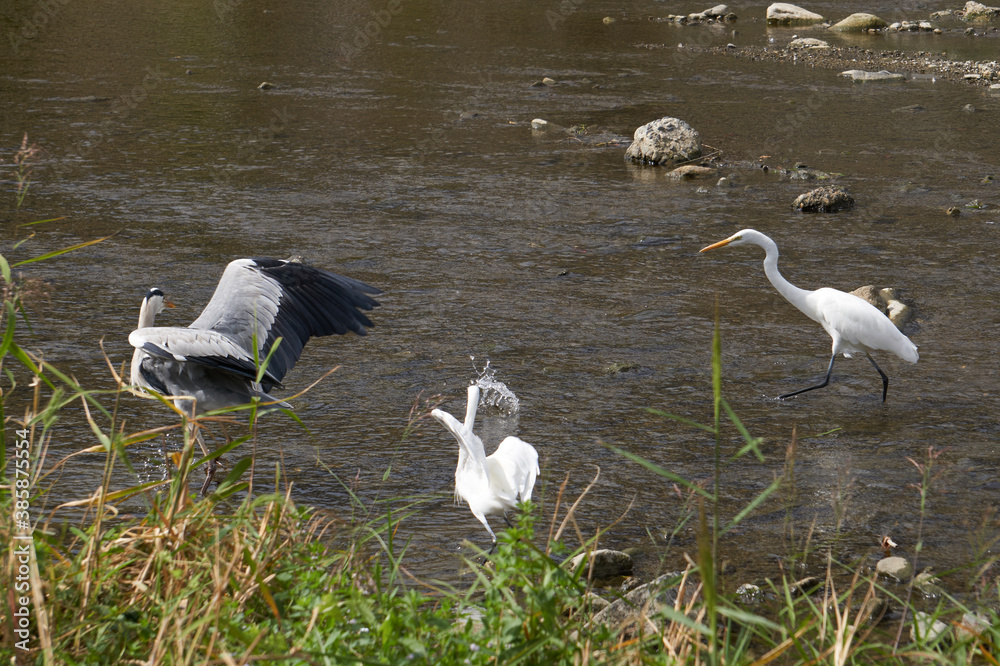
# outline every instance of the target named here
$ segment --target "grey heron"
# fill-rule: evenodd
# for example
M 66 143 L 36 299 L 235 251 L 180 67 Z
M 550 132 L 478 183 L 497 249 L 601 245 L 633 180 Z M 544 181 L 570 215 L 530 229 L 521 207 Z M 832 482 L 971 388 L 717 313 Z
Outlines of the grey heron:
M 496 548 L 497 538 L 487 519 L 487 515 L 503 515 L 507 521 L 506 511 L 516 507 L 519 496 L 522 501 L 529 501 L 539 472 L 537 451 L 532 445 L 514 436 L 507 436 L 492 455 L 486 457 L 483 442 L 473 431 L 481 391 L 477 385 L 469 385 L 467 408 L 464 424 L 439 408 L 432 411 L 432 416 L 441 423 L 453 434 L 459 445 L 458 463 L 455 474 L 455 498 L 466 502 L 473 514 L 486 528 L 491 536 L 492 542 L 490 553 Z
M 847 358 L 860 353 L 865 355 L 881 376 L 883 386 L 882 401 L 886 401 L 888 378 L 871 356 L 871 352 L 879 350 L 891 352 L 905 361 L 915 363 L 919 360 L 918 348 L 882 312 L 859 297 L 831 288 L 821 288 L 813 291 L 798 288 L 783 278 L 777 267 L 779 253 L 776 243 L 764 234 L 752 229 L 744 229 L 726 239 L 703 248 L 703 252 L 727 246 L 756 245 L 764 249 L 766 254 L 763 264 L 766 277 L 783 297 L 808 317 L 820 324 L 832 339 L 832 353 L 824 380 L 819 384 L 781 395 L 779 399 L 784 399 L 828 385 L 836 356 L 841 353 Z
M 154 318 L 164 309 L 164 294 L 158 287 L 149 290 L 142 302 L 137 329 L 128 336 L 134 350 L 130 371 L 131 384 L 140 388 L 151 389 L 165 396 L 177 396 L 174 403 L 191 417 L 209 411 L 246 404 L 254 398 L 273 405 L 265 408 L 288 407 L 272 398 L 268 392 L 281 385 L 283 377 L 293 368 L 309 338 L 350 332 L 363 336 L 373 324 L 362 311 L 369 311 L 380 304 L 368 295 L 382 292 L 362 282 L 298 262 L 265 258 L 233 260 L 226 268 L 209 303 L 189 327 L 156 327 Z M 258 366 L 274 351 L 258 383 Z M 211 465 L 203 493 L 208 488 L 215 465 Z

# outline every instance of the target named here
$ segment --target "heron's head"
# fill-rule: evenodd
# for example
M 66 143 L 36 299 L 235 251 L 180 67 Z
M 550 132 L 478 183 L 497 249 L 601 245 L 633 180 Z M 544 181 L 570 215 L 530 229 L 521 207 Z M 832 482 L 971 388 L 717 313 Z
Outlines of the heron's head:
M 174 304 L 166 300 L 163 292 L 158 288 L 151 288 L 144 298 L 140 311 L 139 324 L 139 328 L 153 326 L 155 317 L 166 307 L 173 308 Z

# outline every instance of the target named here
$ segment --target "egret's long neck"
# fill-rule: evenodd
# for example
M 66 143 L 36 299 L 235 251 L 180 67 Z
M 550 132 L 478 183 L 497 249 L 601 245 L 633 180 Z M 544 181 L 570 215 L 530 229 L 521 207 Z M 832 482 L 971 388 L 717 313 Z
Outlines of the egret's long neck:
M 811 317 L 806 306 L 806 299 L 812 292 L 795 286 L 785 279 L 780 273 L 777 266 L 779 253 L 776 245 L 770 238 L 765 238 L 763 244 L 766 254 L 763 264 L 766 276 L 777 291 L 787 300 L 801 311 Z

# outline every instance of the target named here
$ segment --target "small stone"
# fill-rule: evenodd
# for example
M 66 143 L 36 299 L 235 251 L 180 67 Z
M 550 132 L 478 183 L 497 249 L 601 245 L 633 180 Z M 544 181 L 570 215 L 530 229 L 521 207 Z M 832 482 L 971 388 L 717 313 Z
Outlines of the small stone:
M 905 558 L 897 556 L 891 556 L 878 561 L 876 568 L 877 572 L 895 579 L 896 580 L 902 582 L 910 579 L 913 574 L 913 565 Z
M 609 25 L 617 21 L 614 17 L 607 16 L 602 19 L 602 21 L 605 25 Z
M 725 16 L 730 13 L 728 6 L 724 4 L 720 4 L 713 7 L 704 11 L 703 14 L 704 16 L 712 18 L 720 18 Z
M 913 587 L 923 593 L 925 597 L 932 598 L 942 598 L 945 593 L 944 589 L 940 586 L 940 581 L 929 568 L 914 577 L 913 583 Z
M 973 113 L 977 111 L 976 107 L 975 107 L 970 103 L 962 107 L 962 111 L 965 112 L 969 113 Z
M 954 207 L 949 207 L 946 211 L 946 215 L 953 217 L 959 217 L 961 214 L 961 208 L 952 206 Z
M 874 81 L 879 82 L 899 82 L 907 80 L 904 74 L 897 73 L 893 73 L 886 70 L 882 70 L 878 72 L 870 72 L 862 70 L 849 70 L 841 72 L 840 76 L 844 76 L 850 78 L 855 81 L 866 82 Z
M 268 90 L 274 88 L 274 85 L 271 83 L 265 81 L 261 83 L 257 86 L 258 91 L 259 90 Z
M 543 131 L 550 129 L 550 123 L 544 119 L 536 118 L 531 121 L 531 126 L 532 130 Z
M 549 77 L 544 77 L 541 82 L 543 85 L 551 87 L 557 85 L 557 82 L 553 79 Z
M 763 598 L 763 592 L 759 586 L 747 583 L 740 586 L 736 591 L 736 595 L 742 603 L 747 605 L 759 603 Z
M 990 618 L 983 613 L 973 612 L 964 613 L 960 622 L 955 625 L 955 636 L 957 640 L 963 641 L 979 639 L 991 629 L 991 625 Z
M 886 21 L 874 15 L 865 13 L 855 13 L 830 27 L 829 29 L 838 32 L 860 32 L 877 31 L 886 28 L 888 25 Z
M 911 626 L 910 638 L 915 642 L 931 643 L 935 642 L 944 636 L 948 630 L 948 625 L 942 621 L 934 619 L 933 615 L 919 611 L 914 612 L 913 623 Z
M 826 41 L 814 38 L 796 38 L 789 43 L 787 47 L 789 50 L 806 49 L 823 49 L 830 48 L 830 44 Z
M 717 173 L 715 169 L 696 165 L 683 165 L 669 172 L 670 177 L 684 180 L 688 180 L 711 177 Z

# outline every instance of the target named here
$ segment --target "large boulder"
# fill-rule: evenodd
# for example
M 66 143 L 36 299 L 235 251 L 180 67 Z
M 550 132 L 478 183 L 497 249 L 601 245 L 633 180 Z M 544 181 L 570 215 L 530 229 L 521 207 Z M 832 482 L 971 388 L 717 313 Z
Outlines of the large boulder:
M 821 22 L 825 19 L 822 15 L 809 11 L 795 5 L 787 3 L 773 3 L 767 8 L 766 15 L 767 24 L 776 25 L 807 24 Z
M 699 134 L 683 120 L 670 117 L 664 117 L 640 127 L 634 132 L 634 140 L 625 153 L 626 159 L 646 164 L 672 166 L 698 158 L 702 154 Z
M 888 23 L 882 19 L 874 15 L 865 13 L 855 13 L 830 27 L 829 30 L 840 32 L 866 32 L 870 30 L 881 30 L 887 27 Z
M 626 552 L 609 549 L 602 549 L 588 553 L 581 553 L 570 560 L 570 567 L 574 572 L 584 568 L 583 576 L 588 579 L 599 580 L 620 576 L 626 576 L 631 575 L 633 567 L 633 560 Z
M 970 22 L 990 22 L 1000 20 L 1000 7 L 991 7 L 975 1 L 968 1 L 964 8 L 962 14 L 964 20 Z

